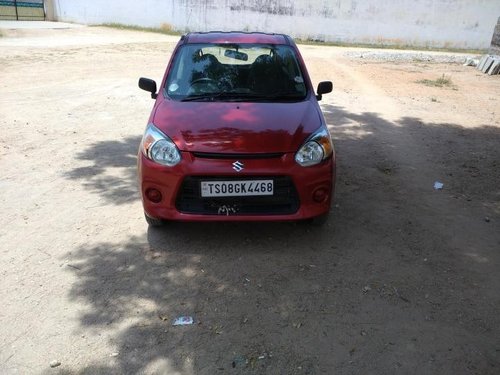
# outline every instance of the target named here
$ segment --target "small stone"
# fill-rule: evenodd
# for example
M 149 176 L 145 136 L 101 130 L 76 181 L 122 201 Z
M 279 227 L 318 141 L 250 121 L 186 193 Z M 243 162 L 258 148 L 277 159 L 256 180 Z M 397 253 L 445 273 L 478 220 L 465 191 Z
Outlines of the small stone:
M 57 367 L 61 365 L 61 362 L 56 360 L 54 360 L 50 362 L 50 367 L 53 368 Z
M 166 315 L 159 314 L 158 316 L 160 320 L 164 321 L 168 321 L 169 319 L 170 318 Z
M 118 352 L 114 352 L 110 354 L 110 357 L 116 357 L 120 354 Z
M 364 286 L 362 290 L 363 292 L 364 293 L 365 293 L 371 290 L 371 287 L 367 285 L 368 286 Z
M 490 222 L 490 218 L 488 217 L 486 217 L 484 218 L 485 222 Z

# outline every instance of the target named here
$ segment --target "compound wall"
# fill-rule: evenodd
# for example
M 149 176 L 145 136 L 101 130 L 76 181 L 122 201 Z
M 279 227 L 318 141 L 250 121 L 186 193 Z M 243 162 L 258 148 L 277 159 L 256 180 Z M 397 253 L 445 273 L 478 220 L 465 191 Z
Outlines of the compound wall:
M 177 31 L 240 30 L 286 33 L 297 38 L 332 42 L 401 45 L 409 45 L 423 47 L 437 47 L 487 49 L 490 45 L 493 31 L 500 13 L 500 0 L 393 0 L 389 1 L 371 0 L 164 0 L 46 0 L 47 16 L 57 20 L 90 24 L 115 23 L 153 27 L 166 27 Z

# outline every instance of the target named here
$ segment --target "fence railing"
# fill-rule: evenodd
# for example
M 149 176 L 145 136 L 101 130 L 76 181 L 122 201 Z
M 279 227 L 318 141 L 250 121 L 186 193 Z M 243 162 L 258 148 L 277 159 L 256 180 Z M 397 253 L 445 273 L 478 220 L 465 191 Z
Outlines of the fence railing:
M 45 20 L 45 15 L 44 0 L 27 0 L 23 1 L 13 0 L 0 0 L 0 20 Z

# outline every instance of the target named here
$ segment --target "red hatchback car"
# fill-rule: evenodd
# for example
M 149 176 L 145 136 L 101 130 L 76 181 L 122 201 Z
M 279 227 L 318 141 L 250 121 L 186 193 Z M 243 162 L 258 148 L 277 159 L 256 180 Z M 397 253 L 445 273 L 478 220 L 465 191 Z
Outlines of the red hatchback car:
M 296 45 L 289 36 L 278 34 L 232 32 L 209 32 L 205 33 L 190 33 L 182 37 L 175 49 L 158 92 L 155 81 L 140 77 L 139 87 L 149 92 L 156 100 L 140 146 L 138 158 L 138 169 L 143 205 L 147 222 L 155 227 L 167 220 L 186 221 L 273 221 L 315 219 L 322 223 L 329 213 L 335 184 L 335 154 L 331 138 L 318 102 L 323 94 L 332 91 L 332 82 L 320 82 L 315 94 L 302 58 Z

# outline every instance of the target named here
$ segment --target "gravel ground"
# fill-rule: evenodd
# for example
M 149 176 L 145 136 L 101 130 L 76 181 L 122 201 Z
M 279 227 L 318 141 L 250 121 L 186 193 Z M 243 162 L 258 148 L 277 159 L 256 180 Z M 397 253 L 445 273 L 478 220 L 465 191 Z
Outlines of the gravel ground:
M 385 56 L 387 51 L 300 45 L 314 83 L 333 80 L 335 89 L 321 103 L 337 149 L 339 167 L 336 200 L 329 222 L 322 229 L 296 223 L 171 224 L 162 230 L 149 229 L 144 221 L 136 181 L 136 153 L 153 101 L 136 87 L 138 77 L 145 76 L 160 80 L 177 38 L 154 34 L 93 27 L 55 30 L 2 30 L 0 41 L 0 252 L 1 289 L 0 374 L 367 374 L 498 374 L 500 370 L 500 280 L 498 273 L 500 262 L 500 76 L 486 76 L 469 67 L 438 62 L 369 60 L 356 55 Z M 171 324 L 180 315 L 194 316 L 194 325 L 179 327 Z M 447 74 L 451 85 L 440 87 L 423 84 Z M 444 184 L 443 190 L 433 190 L 436 180 Z

